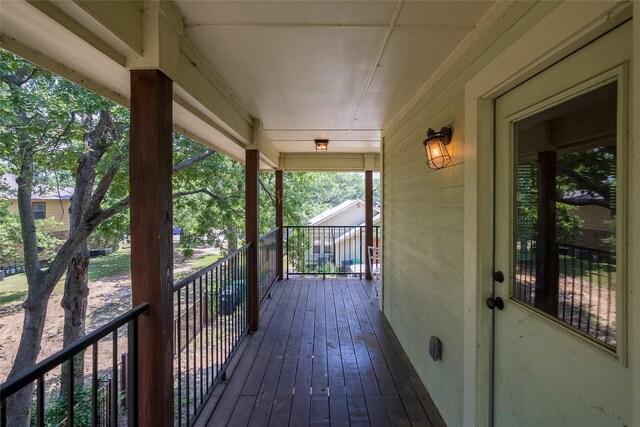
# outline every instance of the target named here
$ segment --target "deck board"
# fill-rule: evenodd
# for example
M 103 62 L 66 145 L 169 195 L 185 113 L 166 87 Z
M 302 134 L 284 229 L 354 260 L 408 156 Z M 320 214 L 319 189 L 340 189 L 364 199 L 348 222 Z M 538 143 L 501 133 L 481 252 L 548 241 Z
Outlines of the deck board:
M 236 355 L 235 367 L 227 383 L 219 385 L 207 405 L 206 420 L 198 419 L 198 425 L 219 426 L 349 426 L 444 426 L 442 419 L 384 317 L 377 308 L 377 300 L 370 301 L 370 283 L 356 279 L 313 279 L 297 278 L 277 283 L 262 310 L 261 328 L 243 343 L 243 353 Z

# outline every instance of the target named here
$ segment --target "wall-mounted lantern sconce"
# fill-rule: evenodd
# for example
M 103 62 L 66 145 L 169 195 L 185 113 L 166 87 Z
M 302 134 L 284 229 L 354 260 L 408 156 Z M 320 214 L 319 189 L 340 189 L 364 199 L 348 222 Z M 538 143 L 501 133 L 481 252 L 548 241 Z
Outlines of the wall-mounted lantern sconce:
M 314 142 L 315 142 L 316 152 L 326 152 L 328 149 L 328 144 L 329 140 L 327 139 L 315 139 Z
M 439 132 L 435 132 L 433 129 L 429 128 L 427 132 L 427 137 L 423 142 L 428 166 L 433 169 L 441 169 L 448 165 L 452 159 L 446 147 L 451 142 L 452 130 L 450 127 L 443 127 Z

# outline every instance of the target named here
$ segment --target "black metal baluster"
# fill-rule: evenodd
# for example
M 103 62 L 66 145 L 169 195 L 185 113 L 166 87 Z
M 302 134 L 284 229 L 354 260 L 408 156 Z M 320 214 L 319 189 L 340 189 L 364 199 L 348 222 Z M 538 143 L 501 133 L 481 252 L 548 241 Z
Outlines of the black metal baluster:
M 94 426 L 97 426 L 99 422 L 98 409 L 98 344 L 97 342 L 92 345 L 92 385 L 91 389 L 92 397 L 92 420 Z
M 198 277 L 199 292 L 199 296 L 198 311 L 200 319 L 199 341 L 200 345 L 199 347 L 200 357 L 199 377 L 200 391 L 200 402 L 202 402 L 204 397 L 203 383 L 204 379 L 203 372 L 204 361 L 203 338 L 204 337 L 203 330 L 204 325 L 203 322 L 203 304 L 202 281 L 202 276 Z
M 596 314 L 595 336 L 596 340 L 598 337 L 600 326 L 600 309 L 601 301 L 602 285 L 601 274 L 600 269 L 601 271 L 600 255 L 601 254 L 597 253 L 596 267 L 596 271 L 598 291 L 597 301 Z
M 563 258 L 564 277 L 563 296 L 562 320 L 566 323 L 566 311 L 567 291 L 567 279 L 568 275 L 567 264 L 567 258 L 566 254 Z
M 572 247 L 568 250 L 571 254 L 571 278 L 572 284 L 571 307 L 570 320 L 569 324 L 572 325 L 574 324 L 575 302 L 575 262 L 576 260 L 575 255 L 575 251 Z
M 211 366 L 212 371 L 211 375 L 212 379 L 212 383 L 215 383 L 217 374 L 216 370 L 217 360 L 217 349 L 216 340 L 218 323 L 217 318 L 218 311 L 217 300 L 216 275 L 217 267 L 211 270 L 210 282 L 211 302 L 211 323 L 212 321 L 211 330 L 211 357 L 212 361 Z
M 241 301 L 240 296 L 241 286 L 245 286 L 244 287 L 246 293 L 246 285 L 240 278 L 239 270 L 240 260 L 237 255 L 233 257 L 234 281 L 234 286 L 236 287 L 236 291 L 238 295 L 238 303 L 233 313 L 233 327 L 234 333 L 233 340 L 236 345 L 239 336 L 240 324 L 240 320 L 238 316 L 241 310 Z M 262 297 L 264 299 L 264 291 Z
M 587 283 L 588 283 L 589 292 L 587 314 L 587 320 L 586 331 L 587 335 L 589 335 L 591 324 L 591 319 L 592 315 L 591 311 L 592 309 L 592 305 L 591 301 L 592 301 L 593 288 L 592 273 L 593 269 L 592 264 L 592 260 L 591 258 L 593 254 L 591 252 L 587 252 L 588 260 L 588 279 Z M 584 278 L 581 279 L 584 281 Z
M 137 375 L 138 371 L 138 317 L 136 317 L 128 323 L 128 351 L 129 355 L 128 368 L 127 395 L 127 415 L 128 421 L 127 425 L 133 427 L 137 427 L 139 423 L 138 416 L 138 406 L 139 402 L 138 397 L 138 379 Z
M 204 310 L 206 317 L 204 324 L 205 326 L 205 343 L 204 347 L 206 352 L 205 357 L 206 390 L 208 391 L 211 384 L 210 383 L 209 373 L 210 369 L 209 348 L 209 332 L 211 321 L 210 312 L 209 289 L 209 275 L 210 271 L 207 271 L 204 276 L 205 278 L 205 308 Z
M 190 425 L 190 409 L 189 405 L 190 393 L 190 365 L 189 360 L 190 356 L 189 351 L 189 336 L 190 332 L 189 319 L 189 295 L 188 291 L 189 287 L 189 283 L 185 287 L 185 354 L 185 361 L 186 365 L 185 372 L 185 385 L 186 383 L 185 396 L 186 400 L 185 403 L 185 407 L 186 425 Z
M 68 390 L 67 413 L 67 426 L 73 427 L 74 423 L 74 393 L 75 389 L 74 378 L 74 360 L 73 355 L 68 361 L 68 370 L 69 374 L 68 377 Z
M 220 372 L 221 349 L 220 348 L 220 326 L 221 306 L 221 302 L 220 275 L 220 266 L 216 267 L 215 287 L 216 309 L 216 326 L 215 330 L 216 354 L 216 365 L 215 370 L 216 374 L 216 378 L 219 378 Z
M 44 376 L 42 375 L 37 378 L 37 417 L 36 422 L 38 427 L 44 427 L 45 418 L 44 420 L 45 410 L 44 406 L 45 404 L 44 399 L 45 389 L 44 380 Z
M 196 309 L 196 284 L 195 280 L 190 283 L 194 286 L 191 290 L 191 302 L 193 305 L 193 336 L 190 338 L 193 343 L 193 410 L 193 414 L 195 415 L 198 403 L 198 346 L 197 339 L 198 317 L 198 313 Z
M 178 306 L 177 319 L 177 349 L 178 369 L 178 400 L 177 405 L 178 415 L 177 419 L 178 421 L 178 425 L 180 425 L 182 421 L 182 356 L 181 358 L 182 353 L 181 338 L 182 334 L 181 317 L 182 317 L 181 302 L 182 289 L 179 289 L 177 293 L 177 302 Z
M 580 261 L 580 270 L 579 268 L 580 274 L 580 301 L 578 323 L 578 328 L 581 329 L 582 327 L 582 323 L 581 325 L 582 319 L 583 304 L 584 292 L 584 281 L 582 280 L 583 264 L 583 260 L 581 256 Z
M 225 357 L 225 367 L 230 351 L 230 334 L 231 316 L 233 312 L 233 298 L 228 301 L 229 306 L 225 318 L 225 325 L 224 329 L 225 333 L 225 346 L 226 350 Z M 233 296 L 233 288 L 231 283 L 232 279 L 232 265 L 228 261 L 226 271 L 226 277 L 225 286 L 228 292 L 230 292 Z
M 118 427 L 118 347 L 117 328 L 112 334 L 113 345 L 112 356 L 112 380 L 111 385 L 112 389 L 111 394 L 111 411 L 112 415 L 111 420 L 111 427 Z

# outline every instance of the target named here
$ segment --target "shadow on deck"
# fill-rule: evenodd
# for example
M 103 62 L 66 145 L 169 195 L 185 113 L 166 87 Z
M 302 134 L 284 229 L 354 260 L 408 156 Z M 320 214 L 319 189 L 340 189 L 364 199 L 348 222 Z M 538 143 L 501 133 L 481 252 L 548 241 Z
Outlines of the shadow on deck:
M 200 426 L 232 426 L 383 425 L 445 426 L 443 421 L 385 318 L 378 308 L 378 299 L 370 300 L 370 282 L 344 278 L 322 280 L 300 278 L 277 282 L 272 291 L 272 298 L 264 304 L 261 315 L 261 327 L 256 333 L 246 338 L 231 363 L 227 381 L 217 386 L 195 425 Z

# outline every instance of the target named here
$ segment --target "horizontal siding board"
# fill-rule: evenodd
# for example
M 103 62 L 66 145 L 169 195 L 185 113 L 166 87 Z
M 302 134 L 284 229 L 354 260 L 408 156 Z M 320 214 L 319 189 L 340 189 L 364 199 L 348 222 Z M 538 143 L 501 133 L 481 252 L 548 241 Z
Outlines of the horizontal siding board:
M 418 227 L 424 224 L 431 226 L 437 225 L 443 227 L 461 230 L 463 229 L 463 225 L 464 210 L 459 207 L 422 207 L 406 206 L 400 207 L 393 205 L 385 208 L 385 216 L 394 220 L 387 226 L 392 227 L 393 223 L 400 221 L 413 224 Z
M 391 192 L 414 191 L 442 187 L 458 186 L 464 184 L 464 163 L 457 163 L 449 166 L 441 170 L 432 172 L 428 169 L 414 175 L 403 176 L 397 174 L 394 181 L 391 177 L 385 185 L 385 189 Z M 427 169 L 426 162 L 421 158 L 423 167 Z
M 388 203 L 405 203 L 411 206 L 438 206 L 463 207 L 463 200 L 464 186 L 456 186 L 454 187 L 448 187 L 423 190 L 419 195 L 402 193 L 397 194 L 391 193 L 387 193 L 385 198 Z

